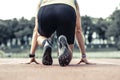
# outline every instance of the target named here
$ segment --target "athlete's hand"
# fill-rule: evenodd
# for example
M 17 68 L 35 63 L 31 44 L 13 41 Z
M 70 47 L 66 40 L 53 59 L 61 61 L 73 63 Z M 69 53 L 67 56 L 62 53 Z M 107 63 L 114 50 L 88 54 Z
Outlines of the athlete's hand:
M 86 58 L 82 58 L 77 64 L 85 63 L 86 64 L 96 64 L 94 63 L 89 62 Z
M 35 58 L 30 58 L 30 62 L 26 63 L 26 64 L 30 64 L 34 62 L 34 63 L 39 64 L 41 64 L 37 62 Z

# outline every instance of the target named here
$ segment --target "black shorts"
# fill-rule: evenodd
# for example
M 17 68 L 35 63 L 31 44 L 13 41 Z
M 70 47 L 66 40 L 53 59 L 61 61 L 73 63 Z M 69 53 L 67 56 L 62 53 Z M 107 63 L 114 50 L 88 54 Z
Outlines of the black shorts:
M 39 9 L 38 14 L 38 32 L 41 33 L 39 34 L 48 38 L 56 31 L 57 33 L 57 37 L 59 37 L 61 35 L 65 35 L 67 39 L 69 45 L 70 44 L 74 44 L 75 27 L 76 25 L 76 14 L 74 8 L 68 5 L 64 4 L 53 4 L 45 6 L 44 6 Z

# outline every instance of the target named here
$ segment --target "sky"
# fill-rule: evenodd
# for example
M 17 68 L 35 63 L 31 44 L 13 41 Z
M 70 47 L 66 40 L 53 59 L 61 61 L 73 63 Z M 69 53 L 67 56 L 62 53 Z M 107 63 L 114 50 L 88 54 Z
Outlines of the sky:
M 28 19 L 31 19 L 31 17 L 34 17 L 36 13 L 36 11 L 37 5 L 40 0 L 0 0 L 0 19 L 6 20 L 7 19 L 19 18 L 24 17 Z M 105 18 L 112 14 L 113 12 L 116 8 L 116 7 L 120 5 L 120 0 L 77 0 L 80 8 L 80 12 L 81 16 L 87 15 L 93 17 L 98 18 L 103 17 L 101 18 Z

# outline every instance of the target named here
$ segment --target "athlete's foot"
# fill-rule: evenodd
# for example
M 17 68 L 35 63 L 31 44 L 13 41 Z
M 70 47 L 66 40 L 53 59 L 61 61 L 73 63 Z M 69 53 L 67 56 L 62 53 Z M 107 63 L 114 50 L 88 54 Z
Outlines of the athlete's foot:
M 67 41 L 65 36 L 61 35 L 58 39 L 58 56 L 59 54 L 58 59 L 60 66 L 65 66 L 69 65 L 70 62 L 72 58 L 72 53 L 68 46 Z
M 43 49 L 43 53 L 42 62 L 44 65 L 52 65 L 53 62 L 51 54 L 52 50 L 52 47 L 49 41 L 47 40 L 44 45 Z

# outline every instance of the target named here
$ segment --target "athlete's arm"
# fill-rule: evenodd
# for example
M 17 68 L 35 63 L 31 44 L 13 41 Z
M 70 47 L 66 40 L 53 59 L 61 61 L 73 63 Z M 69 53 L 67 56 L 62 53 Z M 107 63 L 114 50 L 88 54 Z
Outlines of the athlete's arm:
M 88 64 L 93 64 L 89 62 L 88 61 L 86 57 L 86 54 L 85 45 L 83 33 L 81 25 L 81 19 L 79 9 L 78 3 L 76 1 L 76 17 L 77 15 L 76 24 L 76 32 L 75 33 L 79 47 L 79 48 L 81 51 L 82 55 L 82 59 L 79 59 L 81 60 L 77 63 L 80 64 L 82 62 Z
M 35 52 L 38 45 L 37 39 L 38 37 L 38 20 L 37 15 L 40 5 L 40 4 L 39 2 L 37 9 L 37 11 L 35 19 L 35 26 L 33 32 L 31 45 L 30 52 L 31 55 L 35 55 Z M 31 57 L 29 62 L 26 64 L 32 64 L 30 63 L 35 62 L 36 64 L 40 64 L 36 61 L 35 57 Z
M 77 15 L 76 22 L 76 32 L 75 30 L 77 40 L 78 42 L 79 47 L 81 50 L 82 54 L 85 54 L 85 49 L 84 38 L 82 29 L 81 24 L 81 19 L 79 9 L 78 3 L 76 1 L 76 17 Z

